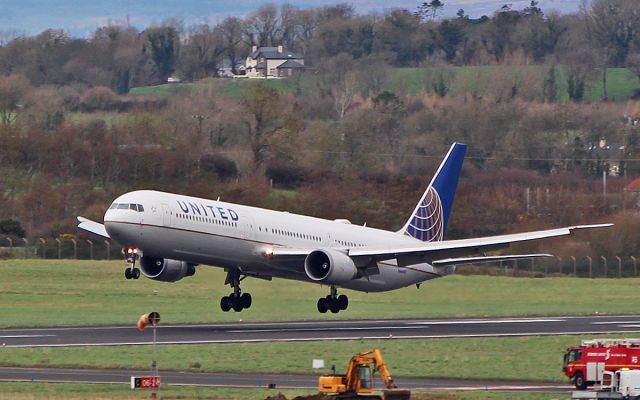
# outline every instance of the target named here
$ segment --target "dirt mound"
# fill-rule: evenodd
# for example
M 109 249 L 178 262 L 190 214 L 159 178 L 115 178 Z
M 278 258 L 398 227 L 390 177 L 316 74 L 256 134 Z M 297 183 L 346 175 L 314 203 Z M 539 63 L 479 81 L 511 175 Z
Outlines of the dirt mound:
M 308 396 L 299 396 L 294 398 L 293 400 L 328 400 L 331 398 L 321 393 L 320 393 L 317 394 Z
M 292 399 L 293 400 L 330 400 L 331 398 L 323 394 L 319 393 L 317 394 L 306 396 L 298 396 Z M 282 393 L 278 393 L 277 395 L 267 397 L 265 400 L 287 400 L 286 395 L 285 397 Z

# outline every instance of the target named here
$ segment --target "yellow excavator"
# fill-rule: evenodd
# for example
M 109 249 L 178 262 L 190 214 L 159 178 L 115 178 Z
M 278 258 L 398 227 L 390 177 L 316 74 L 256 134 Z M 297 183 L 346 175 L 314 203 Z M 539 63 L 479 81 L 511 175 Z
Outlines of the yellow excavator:
M 319 377 L 319 391 L 324 394 L 332 396 L 336 399 L 345 400 L 365 399 L 370 400 L 406 400 L 410 399 L 410 391 L 398 389 L 392 378 L 386 365 L 383 360 L 380 350 L 376 348 L 370 351 L 357 354 L 352 357 L 348 365 L 346 374 L 337 374 L 325 375 Z M 373 373 L 377 369 L 384 382 L 385 388 L 383 391 L 383 397 L 373 394 L 374 390 Z

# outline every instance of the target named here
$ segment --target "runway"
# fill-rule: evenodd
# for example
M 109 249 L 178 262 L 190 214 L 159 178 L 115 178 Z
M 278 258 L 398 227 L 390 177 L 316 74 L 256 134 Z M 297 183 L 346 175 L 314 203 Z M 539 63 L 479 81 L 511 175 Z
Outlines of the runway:
M 157 329 L 157 344 L 169 344 L 239 343 L 375 339 L 420 339 L 562 335 L 621 333 L 640 333 L 640 316 L 594 316 L 574 317 L 561 317 L 440 319 L 369 320 L 347 321 L 274 322 L 262 323 L 240 323 L 183 325 L 160 325 Z M 109 326 L 101 327 L 45 328 L 19 329 L 0 329 L 0 342 L 3 347 L 58 347 L 81 346 L 147 345 L 152 343 L 152 329 L 148 328 L 141 333 L 134 327 Z
M 309 389 L 310 393 L 317 389 L 318 375 L 241 374 L 223 373 L 200 373 L 160 371 L 163 386 L 172 385 L 192 385 L 214 387 L 262 388 L 272 387 L 276 389 Z M 0 368 L 0 381 L 57 382 L 77 382 L 104 383 L 129 385 L 131 376 L 148 376 L 150 371 L 124 370 L 49 369 L 45 368 Z M 529 382 L 525 381 L 500 381 L 449 379 L 401 378 L 394 379 L 400 388 L 432 390 L 515 391 L 568 392 L 573 388 L 568 382 L 558 383 Z M 378 389 L 382 389 L 381 380 L 377 378 L 374 385 Z

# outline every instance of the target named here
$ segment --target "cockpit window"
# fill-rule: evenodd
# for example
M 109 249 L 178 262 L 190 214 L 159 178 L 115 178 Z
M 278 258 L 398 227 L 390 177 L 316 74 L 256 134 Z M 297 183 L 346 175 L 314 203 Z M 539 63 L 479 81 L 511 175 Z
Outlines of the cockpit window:
M 110 210 L 114 209 L 125 210 L 131 210 L 139 212 L 143 212 L 144 211 L 144 207 L 140 204 L 128 203 L 113 203 L 109 208 Z

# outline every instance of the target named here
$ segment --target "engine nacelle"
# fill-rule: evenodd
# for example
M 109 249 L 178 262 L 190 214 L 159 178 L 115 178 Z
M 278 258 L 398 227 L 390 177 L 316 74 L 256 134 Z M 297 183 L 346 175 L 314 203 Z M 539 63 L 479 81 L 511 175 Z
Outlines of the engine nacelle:
M 140 260 L 140 268 L 142 273 L 148 278 L 155 280 L 166 282 L 175 282 L 187 276 L 191 276 L 195 274 L 195 265 L 184 261 L 152 257 L 153 256 L 143 256 Z
M 319 282 L 330 284 L 342 284 L 356 277 L 358 271 L 352 259 L 345 254 L 336 250 L 326 249 L 319 249 L 311 252 L 306 258 L 304 263 L 306 275 L 312 280 Z

